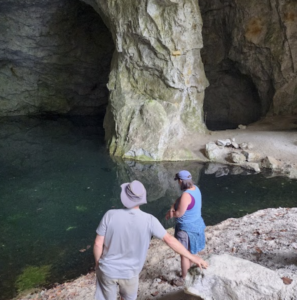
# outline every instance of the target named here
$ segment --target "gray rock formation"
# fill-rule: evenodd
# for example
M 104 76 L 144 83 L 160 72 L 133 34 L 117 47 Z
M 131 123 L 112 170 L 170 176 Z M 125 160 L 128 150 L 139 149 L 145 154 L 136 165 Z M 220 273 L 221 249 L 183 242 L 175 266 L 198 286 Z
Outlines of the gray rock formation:
M 190 159 L 194 157 L 181 142 L 184 135 L 193 132 L 206 132 L 203 120 L 203 109 L 204 89 L 208 85 L 200 55 L 200 50 L 203 46 L 201 33 L 202 21 L 197 1 L 193 0 L 182 1 L 172 0 L 158 1 L 154 0 L 144 1 L 131 0 L 121 1 L 110 0 L 103 1 L 85 0 L 99 12 L 111 31 L 116 47 L 116 52 L 114 53 L 108 86 L 110 93 L 110 97 L 104 124 L 108 146 L 111 154 L 118 156 L 143 160 Z
M 291 0 L 248 1 L 244 0 L 228 0 L 224 1 L 214 0 L 199 0 L 204 25 L 203 30 L 204 48 L 201 54 L 205 67 L 207 77 L 210 82 L 210 87 L 206 90 L 205 103 L 204 107 L 208 123 L 215 122 L 226 122 L 232 125 L 247 124 L 257 120 L 260 116 L 264 116 L 267 112 L 275 114 L 297 114 L 297 96 L 296 92 L 297 84 L 297 3 Z
M 270 156 L 268 156 L 264 158 L 261 163 L 261 167 L 264 168 L 275 170 L 276 169 L 281 169 L 281 165 L 282 163 L 274 158 Z
M 266 299 L 273 300 L 279 300 L 279 293 L 284 286 L 284 283 L 277 273 L 269 269 L 244 259 L 235 257 L 227 254 L 219 255 L 212 254 L 208 260 L 210 267 L 202 272 L 196 267 L 190 269 L 185 280 L 185 292 L 194 295 L 201 297 L 202 300 L 218 300 L 222 299 L 227 300 L 262 300 Z
M 234 163 L 240 164 L 245 162 L 246 161 L 246 157 L 241 153 L 237 152 L 231 152 L 229 156 L 230 161 Z
M 110 33 L 96 12 L 89 6 L 77 0 L 42 0 L 38 1 L 30 0 L 17 1 L 11 0 L 1 0 L 0 5 L 0 116 L 51 113 L 94 114 L 104 112 L 108 98 L 108 91 L 106 87 L 114 45 Z

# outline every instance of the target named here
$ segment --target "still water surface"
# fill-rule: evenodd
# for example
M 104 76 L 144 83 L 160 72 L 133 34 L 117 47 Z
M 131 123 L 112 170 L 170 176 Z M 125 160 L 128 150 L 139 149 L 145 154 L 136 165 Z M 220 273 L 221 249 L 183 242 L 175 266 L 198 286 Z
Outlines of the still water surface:
M 173 221 L 165 221 L 164 216 L 168 208 L 180 194 L 176 183 L 173 179 L 175 173 L 181 169 L 188 169 L 193 175 L 195 181 L 202 191 L 203 203 L 203 216 L 207 225 L 212 225 L 231 217 L 239 217 L 257 210 L 270 207 L 296 207 L 297 181 L 281 177 L 267 178 L 262 174 L 250 174 L 238 168 L 231 169 L 225 166 L 205 165 L 194 162 L 160 163 L 145 164 L 131 161 L 122 161 L 109 157 L 104 145 L 104 133 L 101 122 L 92 117 L 60 118 L 4 118 L 0 119 L 0 289 L 0 299 L 10 299 L 16 296 L 18 292 L 26 288 L 36 286 L 47 286 L 77 277 L 88 272 L 93 267 L 92 246 L 95 235 L 95 230 L 103 214 L 109 209 L 122 207 L 119 198 L 121 183 L 137 179 L 143 182 L 148 192 L 148 204 L 141 207 L 144 211 L 154 214 L 166 228 L 171 227 Z

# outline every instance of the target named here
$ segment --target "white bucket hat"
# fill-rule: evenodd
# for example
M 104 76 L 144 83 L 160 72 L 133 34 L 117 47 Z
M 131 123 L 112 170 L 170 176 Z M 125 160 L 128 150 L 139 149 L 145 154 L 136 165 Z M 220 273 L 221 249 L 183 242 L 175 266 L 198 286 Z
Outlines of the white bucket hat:
M 142 183 L 139 181 L 135 180 L 130 183 L 125 183 L 121 185 L 122 190 L 120 195 L 122 204 L 126 207 L 128 208 L 132 208 L 147 203 L 146 196 L 146 190 Z

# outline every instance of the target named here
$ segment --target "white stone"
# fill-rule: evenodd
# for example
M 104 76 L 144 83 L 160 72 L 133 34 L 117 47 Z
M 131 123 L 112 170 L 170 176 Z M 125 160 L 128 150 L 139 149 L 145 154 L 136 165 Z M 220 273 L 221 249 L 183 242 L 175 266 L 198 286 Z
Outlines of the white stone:
M 216 144 L 219 146 L 227 146 L 231 145 L 232 141 L 230 139 L 222 140 L 218 139 L 220 140 L 217 140 Z
M 209 267 L 201 273 L 201 271 L 197 268 L 192 268 L 188 273 L 185 280 L 185 292 L 194 295 L 201 297 L 204 300 L 262 300 L 266 299 L 273 300 L 279 300 L 278 295 L 279 292 L 284 286 L 283 282 L 277 273 L 269 269 L 244 259 L 238 258 L 227 254 L 219 255 L 213 255 L 208 258 Z
M 234 141 L 232 141 L 231 145 L 236 149 L 240 148 L 239 147 L 238 143 L 237 143 Z
M 241 129 L 246 129 L 246 126 L 244 125 L 238 125 L 238 128 Z

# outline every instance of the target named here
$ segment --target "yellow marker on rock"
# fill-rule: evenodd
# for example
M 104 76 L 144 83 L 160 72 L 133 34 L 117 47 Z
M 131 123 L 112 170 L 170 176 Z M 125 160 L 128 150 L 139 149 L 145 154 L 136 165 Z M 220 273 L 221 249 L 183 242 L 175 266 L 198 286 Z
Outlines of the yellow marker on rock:
M 181 55 L 181 51 L 177 50 L 172 52 L 172 56 L 180 56 Z

